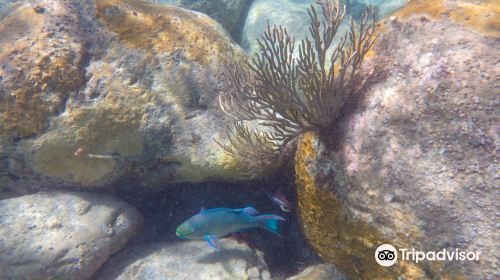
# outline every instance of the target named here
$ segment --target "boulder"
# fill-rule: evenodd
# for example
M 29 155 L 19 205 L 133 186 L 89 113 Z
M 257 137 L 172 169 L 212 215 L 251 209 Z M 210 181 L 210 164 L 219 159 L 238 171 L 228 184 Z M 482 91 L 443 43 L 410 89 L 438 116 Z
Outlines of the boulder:
M 109 256 L 121 248 L 138 230 L 141 224 L 141 217 L 137 210 L 119 200 L 103 195 L 73 192 L 43 192 L 0 201 L 0 279 L 87 279 L 106 261 Z
M 452 17 L 456 11 L 450 8 L 450 15 L 411 14 L 407 9 L 386 22 L 383 35 L 375 47 L 374 56 L 366 63 L 364 73 L 369 77 L 357 102 L 351 102 L 337 128 L 320 134 L 308 133 L 301 138 L 296 156 L 296 170 L 299 208 L 305 234 L 321 256 L 353 278 L 385 279 L 403 277 L 407 279 L 441 278 L 460 279 L 497 279 L 500 265 L 496 256 L 500 248 L 498 241 L 499 162 L 498 85 L 500 70 L 493 66 L 499 63 L 498 38 L 476 25 L 462 22 Z M 382 267 L 375 262 L 374 254 L 377 247 L 387 242 L 398 249 L 414 249 L 420 251 L 449 251 L 480 252 L 480 260 L 458 261 L 399 261 L 391 267 Z
M 0 21 L 0 134 L 0 181 L 4 187 L 16 188 L 62 186 L 96 187 L 110 185 L 125 177 L 129 183 L 137 179 L 137 184 L 147 186 L 180 182 L 198 182 L 208 180 L 225 180 L 239 178 L 234 169 L 234 163 L 212 139 L 227 143 L 225 124 L 232 122 L 218 107 L 218 89 L 226 85 L 221 75 L 227 62 L 242 59 L 244 55 L 218 23 L 203 14 L 179 8 L 136 0 L 74 1 L 33 0 L 19 4 Z
M 433 19 L 438 20 L 452 21 L 460 25 L 489 36 L 500 37 L 500 21 L 498 20 L 500 13 L 497 2 L 490 0 L 440 0 L 436 1 L 432 0 L 416 0 L 410 2 L 402 9 L 395 14 L 401 19 L 406 19 L 415 15 L 421 14 Z
M 240 36 L 241 23 L 244 19 L 249 3 L 253 0 L 152 0 L 152 2 L 171 4 L 206 14 L 217 21 L 224 26 L 224 27 L 232 36 L 236 40 L 238 40 Z
M 247 279 L 252 280 L 271 279 L 261 252 L 252 250 L 247 246 L 230 239 L 220 239 L 221 251 L 216 251 L 208 245 L 206 241 L 191 241 L 172 243 L 154 243 L 143 245 L 128 249 L 111 258 L 96 275 L 93 279 L 113 279 L 117 280 L 140 279 L 167 279 L 186 280 L 193 279 L 202 280 Z
M 300 273 L 291 277 L 290 277 L 285 280 L 346 280 L 347 278 L 334 268 L 327 264 L 320 264 L 318 265 L 311 265 L 306 268 Z

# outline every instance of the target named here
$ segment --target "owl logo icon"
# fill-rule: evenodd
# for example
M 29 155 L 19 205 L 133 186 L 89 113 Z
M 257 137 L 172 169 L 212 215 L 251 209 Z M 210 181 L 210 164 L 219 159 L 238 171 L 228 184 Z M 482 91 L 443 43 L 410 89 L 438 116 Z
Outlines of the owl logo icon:
M 375 259 L 378 264 L 382 266 L 387 267 L 391 266 L 395 264 L 397 260 L 397 251 L 395 247 L 390 244 L 384 244 L 377 247 L 377 248 L 375 252 Z

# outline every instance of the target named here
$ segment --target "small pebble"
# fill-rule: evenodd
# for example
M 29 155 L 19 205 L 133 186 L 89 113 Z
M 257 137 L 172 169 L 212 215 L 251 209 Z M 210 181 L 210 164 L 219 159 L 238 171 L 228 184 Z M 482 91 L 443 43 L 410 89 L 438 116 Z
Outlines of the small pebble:
M 257 267 L 253 267 L 249 269 L 248 269 L 247 273 L 249 278 L 252 279 L 259 279 L 260 277 L 260 272 L 258 268 Z

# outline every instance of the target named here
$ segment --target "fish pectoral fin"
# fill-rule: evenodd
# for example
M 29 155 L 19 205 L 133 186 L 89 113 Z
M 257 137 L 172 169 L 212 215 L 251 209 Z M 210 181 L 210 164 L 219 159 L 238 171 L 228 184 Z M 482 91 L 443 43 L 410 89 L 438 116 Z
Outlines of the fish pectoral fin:
M 287 207 L 283 205 L 280 205 L 281 210 L 285 212 L 291 212 L 291 210 Z
M 220 250 L 220 247 L 218 241 L 218 237 L 214 235 L 208 235 L 208 234 L 204 236 L 204 238 L 208 243 L 211 247 L 218 251 Z
M 243 209 L 243 213 L 247 214 L 251 216 L 255 216 L 259 214 L 259 212 L 253 207 L 249 206 L 244 208 Z

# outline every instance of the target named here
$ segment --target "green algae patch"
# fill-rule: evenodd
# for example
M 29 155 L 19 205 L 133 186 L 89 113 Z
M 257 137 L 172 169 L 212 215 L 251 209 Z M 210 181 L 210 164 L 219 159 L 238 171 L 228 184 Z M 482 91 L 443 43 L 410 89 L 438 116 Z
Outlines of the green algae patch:
M 22 144 L 25 155 L 31 156 L 33 170 L 45 176 L 55 177 L 67 182 L 85 185 L 91 185 L 106 179 L 115 170 L 120 158 L 140 154 L 143 148 L 139 128 L 140 115 L 132 110 L 128 113 L 118 113 L 111 108 L 102 107 L 98 109 L 85 109 L 65 113 L 71 115 L 57 123 L 57 128 L 34 140 L 29 140 Z M 85 152 L 82 156 L 75 152 L 82 148 Z M 88 157 L 84 154 L 97 155 L 97 157 Z
M 371 226 L 366 222 L 354 216 L 331 189 L 327 182 L 321 184 L 321 172 L 317 162 L 320 147 L 319 140 L 316 134 L 310 132 L 303 135 L 299 143 L 295 161 L 296 179 L 299 210 L 302 228 L 307 238 L 320 256 L 343 271 L 352 279 L 396 279 L 400 276 L 410 279 L 424 279 L 425 274 L 422 268 L 406 262 L 399 262 L 391 267 L 383 267 L 377 264 L 374 257 L 375 250 L 379 245 L 388 243 L 401 248 L 405 243 L 386 239 L 381 232 Z
M 186 158 L 179 156 L 168 156 L 163 159 L 167 161 L 176 162 L 179 166 L 177 170 L 178 181 L 187 181 L 195 183 L 200 182 L 214 180 L 221 180 L 228 181 L 245 179 L 242 174 L 240 174 L 237 164 L 234 158 L 224 153 L 219 153 L 218 157 L 210 161 L 210 163 L 197 161 L 196 157 Z

